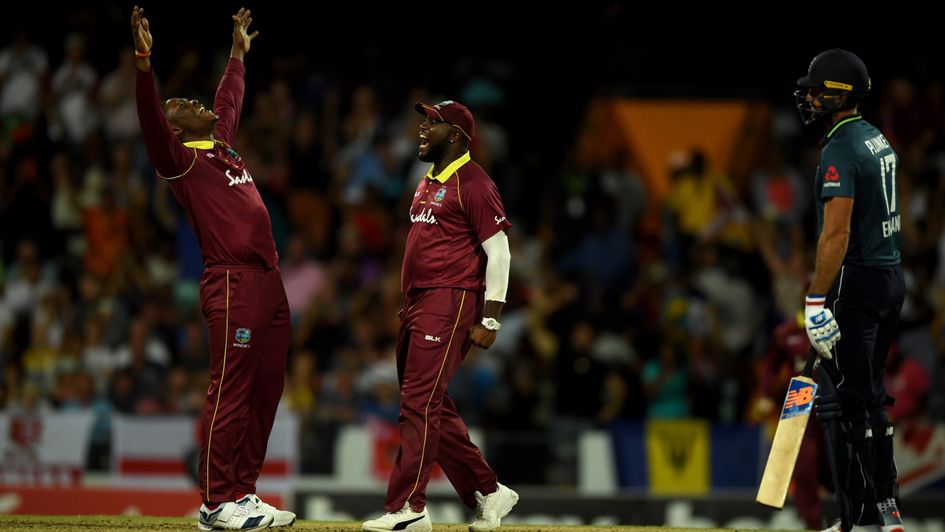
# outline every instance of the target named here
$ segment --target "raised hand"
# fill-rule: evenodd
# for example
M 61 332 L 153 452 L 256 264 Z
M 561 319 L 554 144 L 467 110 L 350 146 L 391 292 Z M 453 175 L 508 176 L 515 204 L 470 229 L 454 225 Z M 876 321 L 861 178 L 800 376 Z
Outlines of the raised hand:
M 231 52 L 231 57 L 236 57 L 242 60 L 244 54 L 248 52 L 251 45 L 251 41 L 258 36 L 258 30 L 249 35 L 247 31 L 252 21 L 251 11 L 245 8 L 240 8 L 237 14 L 233 15 L 232 19 L 234 23 L 233 36 L 233 42 Z
M 153 40 L 150 32 L 148 19 L 143 14 L 143 8 L 134 5 L 131 17 L 131 25 L 135 50 L 140 53 L 146 53 L 151 51 Z

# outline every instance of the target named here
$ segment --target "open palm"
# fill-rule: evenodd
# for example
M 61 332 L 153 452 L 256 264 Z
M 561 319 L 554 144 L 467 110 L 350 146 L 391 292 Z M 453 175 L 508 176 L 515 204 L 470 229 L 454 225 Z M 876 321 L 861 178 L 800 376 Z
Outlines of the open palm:
M 250 10 L 241 7 L 237 14 L 232 16 L 234 22 L 233 39 L 233 46 L 241 50 L 244 54 L 249 51 L 251 45 L 251 41 L 257 37 L 259 32 L 256 31 L 251 34 L 248 33 L 248 28 L 252 21 Z
M 147 52 L 151 50 L 153 40 L 150 32 L 148 19 L 143 16 L 143 8 L 134 6 L 131 18 L 131 24 L 135 49 L 139 52 Z

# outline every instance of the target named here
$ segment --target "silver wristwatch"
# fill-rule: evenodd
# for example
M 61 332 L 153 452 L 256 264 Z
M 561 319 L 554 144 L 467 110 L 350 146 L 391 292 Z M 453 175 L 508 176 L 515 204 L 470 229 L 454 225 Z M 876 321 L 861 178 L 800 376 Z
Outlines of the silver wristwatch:
M 483 327 L 491 331 L 499 331 L 501 328 L 501 323 L 494 318 L 488 317 L 484 317 L 481 323 Z

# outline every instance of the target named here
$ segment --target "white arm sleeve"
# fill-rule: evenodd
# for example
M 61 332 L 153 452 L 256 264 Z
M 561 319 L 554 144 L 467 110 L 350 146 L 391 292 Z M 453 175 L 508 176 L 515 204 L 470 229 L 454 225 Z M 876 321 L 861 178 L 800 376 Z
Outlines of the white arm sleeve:
M 508 238 L 505 231 L 500 231 L 481 243 L 487 257 L 487 262 L 485 275 L 486 281 L 485 300 L 492 301 L 505 302 L 508 285 L 511 257 Z

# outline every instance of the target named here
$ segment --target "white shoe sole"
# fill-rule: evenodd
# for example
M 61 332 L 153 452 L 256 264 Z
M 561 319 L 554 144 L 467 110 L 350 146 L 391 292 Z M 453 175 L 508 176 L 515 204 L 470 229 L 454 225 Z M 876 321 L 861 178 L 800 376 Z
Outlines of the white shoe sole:
M 257 527 L 246 529 L 234 529 L 218 528 L 205 525 L 201 523 L 197 523 L 197 529 L 204 531 L 221 530 L 239 530 L 242 532 L 256 532 L 260 531 L 265 530 L 271 527 L 273 525 L 262 525 Z
M 197 528 L 202 531 L 223 530 L 239 530 L 242 532 L 256 532 L 268 529 L 271 525 L 264 525 L 253 528 L 245 529 L 230 529 L 209 527 L 205 525 L 198 523 Z
M 404 530 L 410 532 L 432 532 L 432 522 L 428 519 L 421 520 L 410 523 L 407 527 L 397 530 Z M 361 530 L 364 532 L 390 532 L 395 529 L 384 526 L 379 526 L 371 525 L 366 522 L 362 524 Z
M 293 517 L 290 521 L 283 523 L 278 523 L 274 520 L 272 524 L 269 525 L 269 528 L 292 527 L 296 521 L 296 517 Z
M 429 526 L 420 525 L 416 526 L 412 526 L 408 525 L 408 527 L 402 530 L 409 532 L 432 532 L 432 524 Z M 361 530 L 364 532 L 390 532 L 394 529 L 388 528 L 374 527 L 362 525 Z

